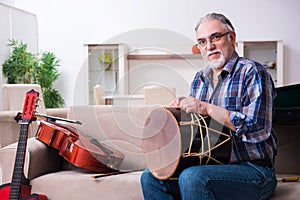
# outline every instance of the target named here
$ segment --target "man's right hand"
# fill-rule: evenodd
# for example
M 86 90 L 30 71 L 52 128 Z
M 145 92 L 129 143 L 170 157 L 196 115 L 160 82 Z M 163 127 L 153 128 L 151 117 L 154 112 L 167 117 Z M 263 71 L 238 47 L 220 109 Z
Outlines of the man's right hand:
M 168 106 L 171 107 L 180 107 L 180 101 L 186 98 L 184 97 L 177 97 L 171 102 L 170 103 Z

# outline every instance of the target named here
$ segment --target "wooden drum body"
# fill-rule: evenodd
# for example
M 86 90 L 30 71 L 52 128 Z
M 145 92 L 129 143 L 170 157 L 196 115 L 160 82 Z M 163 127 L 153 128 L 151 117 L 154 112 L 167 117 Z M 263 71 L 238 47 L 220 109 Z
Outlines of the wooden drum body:
M 146 121 L 143 131 L 143 146 L 142 144 L 146 164 L 151 173 L 158 179 L 163 180 L 177 178 L 183 170 L 191 166 L 207 164 L 225 164 L 229 162 L 231 151 L 231 140 L 229 134 L 229 130 L 219 123 L 209 117 L 204 117 L 200 115 L 192 113 L 187 113 L 177 108 L 160 108 L 152 111 Z

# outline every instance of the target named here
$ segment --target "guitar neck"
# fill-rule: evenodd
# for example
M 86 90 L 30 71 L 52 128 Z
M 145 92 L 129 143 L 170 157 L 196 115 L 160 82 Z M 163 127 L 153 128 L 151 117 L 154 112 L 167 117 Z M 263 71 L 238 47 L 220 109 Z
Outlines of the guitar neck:
M 21 122 L 21 128 L 20 133 L 17 150 L 16 155 L 14 168 L 11 185 L 10 192 L 9 200 L 19 200 L 21 191 L 21 185 L 26 183 L 21 182 L 24 181 L 24 166 L 26 150 L 28 134 L 28 130 L 29 122 Z

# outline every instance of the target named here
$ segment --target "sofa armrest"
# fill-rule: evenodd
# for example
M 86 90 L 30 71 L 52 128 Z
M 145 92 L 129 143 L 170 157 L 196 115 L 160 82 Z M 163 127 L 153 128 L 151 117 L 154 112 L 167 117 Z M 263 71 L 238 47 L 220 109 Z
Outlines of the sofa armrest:
M 14 118 L 17 115 L 18 111 L 0 111 L 0 148 L 2 148 L 6 146 L 14 143 L 18 141 L 21 125 L 15 121 Z M 39 123 L 38 121 L 32 121 L 32 122 L 29 127 L 28 139 L 29 138 L 34 137 L 36 133 Z
M 15 122 L 14 118 L 17 114 L 19 112 L 15 111 L 0 111 L 0 122 L 12 122 L 16 123 L 16 120 Z
M 14 119 L 17 113 L 17 111 L 0 111 L 0 148 L 4 147 L 10 144 L 15 143 L 18 139 L 20 130 L 20 126 Z
M 25 160 L 24 169 L 24 176 L 31 180 L 41 175 L 60 170 L 61 168 L 61 157 L 56 150 L 47 146 L 38 140 L 34 137 L 29 139 L 27 144 Z M 0 168 L 2 175 L 2 183 L 6 183 L 11 182 L 14 167 L 16 150 L 17 150 L 17 143 L 15 143 L 0 149 Z

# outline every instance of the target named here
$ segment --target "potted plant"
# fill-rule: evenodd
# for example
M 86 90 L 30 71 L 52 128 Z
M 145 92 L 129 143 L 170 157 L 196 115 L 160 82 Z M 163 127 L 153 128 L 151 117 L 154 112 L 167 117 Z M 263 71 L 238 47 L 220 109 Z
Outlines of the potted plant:
M 22 43 L 15 40 L 10 40 L 10 43 L 8 44 L 13 50 L 10 56 L 3 64 L 2 72 L 5 78 L 6 76 L 7 80 L 7 83 L 14 84 L 23 83 L 30 84 L 28 83 L 33 83 L 32 75 L 32 71 L 38 64 L 38 60 L 35 55 L 27 51 L 27 45 Z
M 46 109 L 47 108 L 54 108 L 63 107 L 64 105 L 64 101 L 58 91 L 54 88 L 54 84 L 56 80 L 57 80 L 59 76 L 59 71 L 58 73 L 57 67 L 59 67 L 59 62 L 60 62 L 52 52 L 43 52 L 42 55 L 39 60 L 39 65 L 33 70 L 34 74 L 34 82 L 40 85 L 42 89 L 43 93 L 44 101 Z
M 60 94 L 54 87 L 54 83 L 57 79 L 59 77 L 59 73 L 57 69 L 59 65 L 59 61 L 54 54 L 50 52 L 46 52 L 42 53 L 40 57 L 31 53 L 27 51 L 27 45 L 21 42 L 14 40 L 10 40 L 8 46 L 12 47 L 12 53 L 6 61 L 2 64 L 2 68 L 3 76 L 7 78 L 7 83 L 12 84 L 24 83 L 27 84 L 39 84 L 42 88 L 45 106 L 47 108 L 58 108 L 64 106 L 64 101 Z
M 104 70 L 106 71 L 110 71 L 112 67 L 113 59 L 112 53 L 105 51 L 104 54 L 100 54 L 98 57 L 98 61 L 100 64 L 104 64 Z

